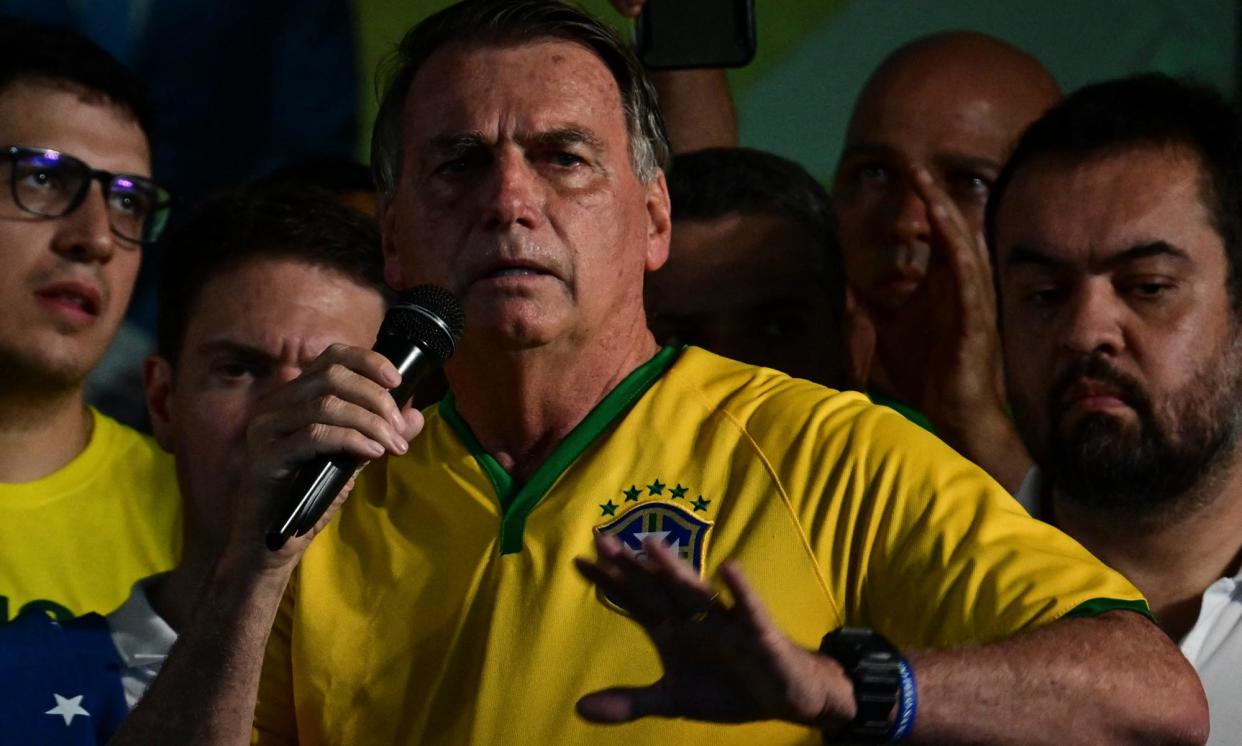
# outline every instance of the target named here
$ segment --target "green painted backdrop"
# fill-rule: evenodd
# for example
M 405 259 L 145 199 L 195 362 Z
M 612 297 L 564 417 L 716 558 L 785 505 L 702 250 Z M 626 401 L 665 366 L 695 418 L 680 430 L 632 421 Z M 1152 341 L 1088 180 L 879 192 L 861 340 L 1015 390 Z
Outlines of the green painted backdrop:
M 730 82 L 738 107 L 743 144 L 770 150 L 801 162 L 822 179 L 831 175 L 851 104 L 870 70 L 893 48 L 922 34 L 949 29 L 976 29 L 1005 39 L 1040 57 L 1067 90 L 1097 80 L 1149 69 L 1193 75 L 1232 93 L 1237 89 L 1238 4 L 1233 0 L 1039 0 L 756 0 L 758 52 L 751 66 L 730 73 Z M 376 103 L 370 73 L 412 23 L 449 4 L 452 0 L 355 0 L 359 15 L 361 69 L 368 73 L 362 105 L 364 129 L 359 152 L 366 154 Z M 629 33 L 629 22 L 621 18 L 606 0 L 583 0 L 583 6 Z

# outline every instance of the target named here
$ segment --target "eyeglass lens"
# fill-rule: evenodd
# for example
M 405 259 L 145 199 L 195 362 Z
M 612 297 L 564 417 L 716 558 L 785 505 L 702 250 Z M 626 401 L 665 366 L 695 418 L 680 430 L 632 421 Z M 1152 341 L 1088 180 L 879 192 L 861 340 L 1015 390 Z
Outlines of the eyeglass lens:
M 45 217 L 60 217 L 72 211 L 84 197 L 93 175 L 91 169 L 80 160 L 53 150 L 14 154 L 10 179 L 13 195 L 18 207 L 30 213 Z M 167 218 L 166 198 L 155 184 L 146 180 L 124 175 L 113 175 L 105 187 L 110 227 L 118 236 L 135 241 L 150 241 L 157 238 Z

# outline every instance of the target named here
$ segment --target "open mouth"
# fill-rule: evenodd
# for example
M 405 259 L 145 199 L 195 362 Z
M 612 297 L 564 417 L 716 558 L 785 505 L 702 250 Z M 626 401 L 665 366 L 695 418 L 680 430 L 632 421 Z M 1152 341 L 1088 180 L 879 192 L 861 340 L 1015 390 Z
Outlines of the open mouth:
M 476 281 L 481 282 L 510 281 L 521 281 L 525 279 L 549 276 L 553 274 L 540 266 L 520 259 L 507 259 L 495 261 L 485 266 L 478 273 Z
M 39 289 L 35 293 L 36 297 L 46 305 L 65 310 L 92 318 L 99 316 L 101 304 L 99 291 L 90 286 L 80 283 L 59 283 Z

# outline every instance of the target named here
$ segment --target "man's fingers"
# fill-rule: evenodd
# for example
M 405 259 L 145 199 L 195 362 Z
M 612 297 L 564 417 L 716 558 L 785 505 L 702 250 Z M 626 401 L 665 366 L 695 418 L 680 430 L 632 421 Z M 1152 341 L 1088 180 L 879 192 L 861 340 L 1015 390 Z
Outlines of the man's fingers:
M 623 15 L 631 18 L 637 16 L 641 10 L 646 0 L 611 0 L 614 7 Z
M 325 348 L 321 354 L 305 368 L 303 373 L 314 373 L 336 364 L 342 365 L 349 369 L 367 377 L 385 388 L 393 388 L 402 381 L 394 365 L 382 355 L 372 350 L 336 343 Z
M 310 375 L 305 375 L 288 385 L 296 396 L 303 401 L 327 397 L 335 397 L 364 408 L 383 417 L 398 431 L 404 428 L 405 420 L 388 389 L 365 374 L 340 363 L 334 363 Z
M 738 568 L 732 562 L 727 562 L 721 567 L 720 574 L 734 598 L 734 614 L 742 619 L 753 629 L 757 632 L 765 632 L 770 629 L 774 629 L 775 625 L 758 595 L 748 583 Z
M 319 455 L 345 453 L 364 461 L 382 457 L 387 450 L 386 446 L 367 437 L 353 429 L 317 424 L 273 442 L 259 454 L 255 454 L 253 463 L 256 472 L 275 478 L 282 478 L 301 465 Z
M 708 609 L 713 595 L 690 567 L 659 541 L 651 538 L 644 542 L 642 556 L 637 555 L 613 537 L 601 535 L 596 538 L 600 559 L 593 567 L 581 560 L 579 568 L 588 578 L 605 590 L 609 597 L 647 625 L 656 625 L 669 620 L 688 620 Z
M 266 448 L 270 443 L 283 440 L 301 432 L 309 432 L 316 438 L 325 433 L 319 431 L 328 428 L 342 428 L 354 430 L 370 440 L 381 444 L 388 450 L 397 454 L 404 453 L 408 448 L 408 439 L 402 434 L 408 424 L 402 416 L 400 427 L 396 427 L 385 417 L 365 408 L 331 395 L 326 395 L 315 399 L 292 404 L 277 411 L 269 411 L 256 416 L 253 422 L 253 434 L 262 448 Z
M 667 695 L 659 684 L 648 687 L 620 687 L 603 690 L 587 694 L 578 700 L 576 708 L 579 715 L 590 722 L 609 724 L 625 723 L 647 716 L 670 716 L 672 707 Z
M 401 435 L 408 441 L 416 437 L 422 430 L 425 424 L 423 414 L 411 404 L 408 404 L 401 412 L 404 425 Z
M 934 219 L 938 219 L 942 228 L 954 238 L 965 240 L 971 236 L 971 230 L 964 217 L 954 202 L 926 168 L 917 167 L 912 170 L 915 186 L 920 196 L 929 207 Z
M 709 611 L 715 600 L 716 595 L 706 583 L 702 581 L 692 567 L 675 554 L 673 550 L 658 539 L 647 538 L 643 545 L 648 557 L 654 562 L 656 576 L 675 609 L 678 616 L 682 618 L 691 618 Z
M 977 282 L 979 269 L 978 248 L 974 241 L 974 233 L 967 224 L 963 215 L 946 193 L 925 168 L 918 167 L 912 170 L 913 181 L 920 197 L 927 205 L 934 236 L 939 236 L 941 241 L 932 240 L 934 250 L 938 249 L 958 280 L 960 285 Z
M 401 383 L 401 378 L 394 365 L 382 355 L 372 350 L 339 344 L 330 345 L 303 371 L 302 375 L 277 395 L 296 396 L 307 399 L 331 393 L 368 408 L 387 417 L 398 430 L 403 427 L 403 417 L 388 391 Z
M 583 577 L 593 584 L 611 600 L 641 623 L 652 622 L 644 614 L 641 603 L 634 598 L 627 583 L 616 568 L 606 564 L 594 563 L 585 558 L 577 557 L 573 560 L 576 568 Z

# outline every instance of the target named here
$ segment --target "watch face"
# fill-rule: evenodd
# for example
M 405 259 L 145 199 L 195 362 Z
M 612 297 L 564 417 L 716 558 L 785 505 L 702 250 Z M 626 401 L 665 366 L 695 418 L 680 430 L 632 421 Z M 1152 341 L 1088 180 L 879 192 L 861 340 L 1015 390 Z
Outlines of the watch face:
M 838 661 L 852 681 L 855 695 L 856 716 L 847 728 L 850 735 L 871 738 L 884 738 L 891 731 L 893 723 L 890 718 L 900 695 L 900 653 L 887 639 L 869 629 L 843 627 L 827 635 L 821 644 L 820 652 Z

